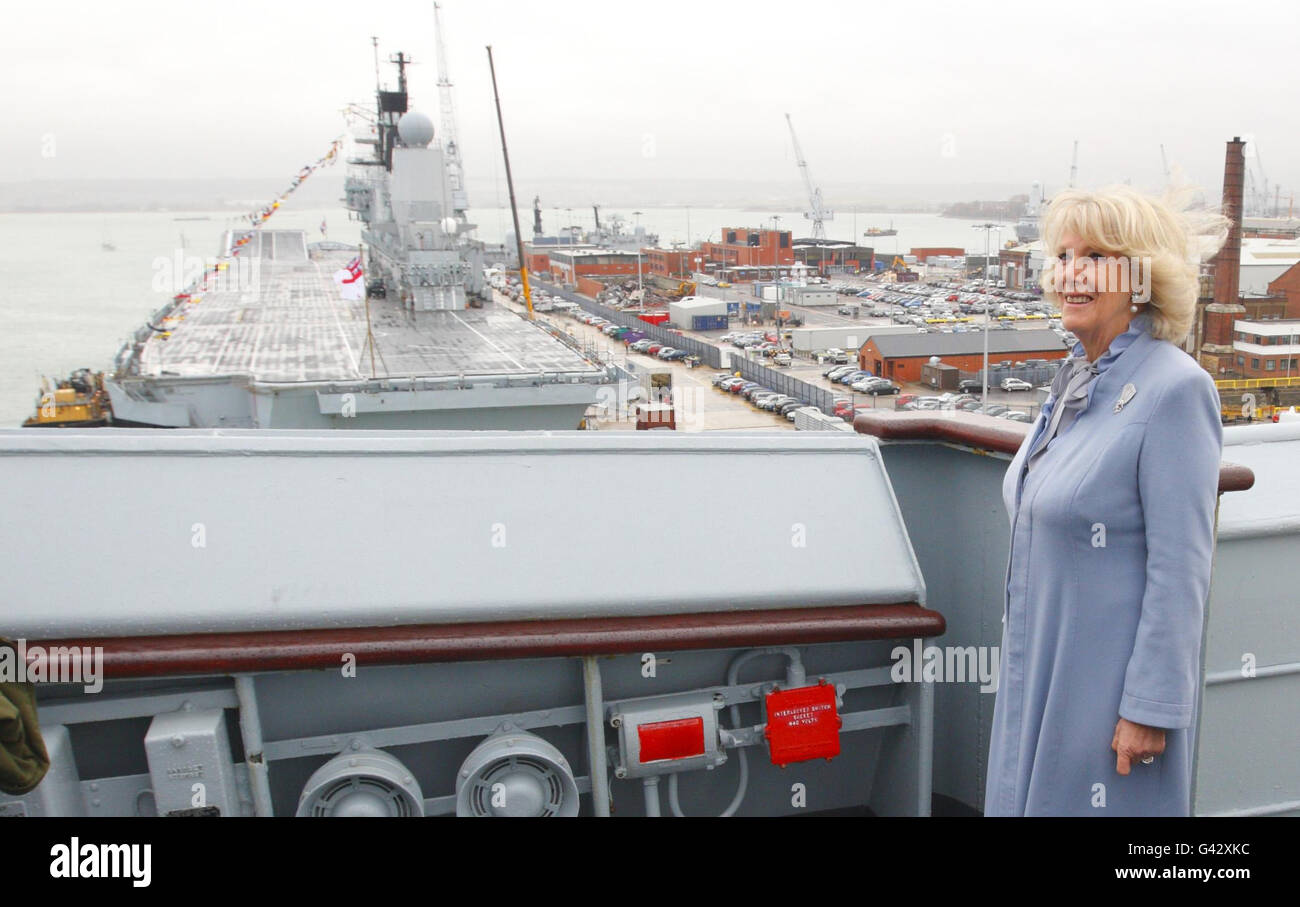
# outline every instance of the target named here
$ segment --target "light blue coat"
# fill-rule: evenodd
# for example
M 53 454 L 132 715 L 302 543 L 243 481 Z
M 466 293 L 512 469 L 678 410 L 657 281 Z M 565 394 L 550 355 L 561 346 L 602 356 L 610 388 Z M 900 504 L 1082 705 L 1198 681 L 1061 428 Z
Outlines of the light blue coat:
M 1087 408 L 1026 471 L 1025 461 L 1051 413 L 1047 405 L 1005 474 L 1003 496 L 1012 524 L 999 681 L 992 728 L 985 802 L 985 815 L 1188 815 L 1200 684 L 1199 667 L 1204 608 L 1209 586 L 1222 438 L 1218 395 L 1209 375 L 1175 345 L 1151 337 L 1145 312 L 1103 354 Z M 1128 776 L 1119 776 L 1111 744 L 1119 717 L 1166 730 L 1166 750 L 1151 766 L 1135 762 Z M 1132 399 L 1115 411 L 1126 385 L 1132 384 Z

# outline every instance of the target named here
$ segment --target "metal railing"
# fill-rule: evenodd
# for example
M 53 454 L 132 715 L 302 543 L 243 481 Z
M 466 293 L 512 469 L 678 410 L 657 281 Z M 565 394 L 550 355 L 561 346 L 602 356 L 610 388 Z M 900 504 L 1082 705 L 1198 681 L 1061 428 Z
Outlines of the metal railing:
M 809 405 L 815 406 L 826 413 L 832 413 L 834 406 L 835 394 L 829 390 L 794 377 L 786 372 L 768 367 L 746 356 L 739 350 L 731 354 L 729 370 L 738 373 L 740 377 L 754 381 L 772 390 L 798 399 Z
M 586 297 L 540 281 L 534 282 L 551 294 L 559 296 L 578 305 L 589 314 L 597 315 L 611 322 L 640 332 L 647 338 L 686 352 L 712 368 L 722 368 L 722 357 L 719 348 L 707 342 L 675 333 L 669 329 L 643 321 L 632 311 L 622 311 L 605 306 Z

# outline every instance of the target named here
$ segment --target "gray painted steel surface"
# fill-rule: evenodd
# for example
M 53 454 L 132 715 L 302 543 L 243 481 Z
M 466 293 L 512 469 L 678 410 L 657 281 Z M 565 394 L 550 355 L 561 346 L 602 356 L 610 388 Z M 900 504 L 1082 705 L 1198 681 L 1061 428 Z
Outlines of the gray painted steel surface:
M 925 591 L 873 439 L 829 433 L 739 433 L 677 434 L 180 431 L 164 432 L 99 429 L 91 431 L 0 431 L 0 510 L 24 516 L 0 524 L 0 547 L 10 559 L 5 627 L 11 636 L 117 635 L 679 613 L 924 601 Z M 774 475 L 800 475 L 799 493 L 768 496 L 746 515 L 743 545 L 720 542 L 721 519 L 685 518 L 673 507 L 646 506 L 645 487 L 627 476 L 652 476 L 664 487 L 705 501 L 723 476 L 742 487 L 760 487 Z M 68 570 L 63 539 L 82 529 L 92 533 L 95 569 Z M 634 526 L 645 547 L 628 548 L 626 526 Z M 850 518 L 859 508 L 873 514 L 870 522 Z

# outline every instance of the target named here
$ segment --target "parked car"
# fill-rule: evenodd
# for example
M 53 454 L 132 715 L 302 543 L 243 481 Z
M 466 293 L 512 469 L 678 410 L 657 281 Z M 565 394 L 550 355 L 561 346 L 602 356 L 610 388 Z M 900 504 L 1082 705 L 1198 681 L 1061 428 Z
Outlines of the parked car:
M 649 355 L 656 355 L 660 350 L 664 348 L 664 345 L 659 343 L 652 343 L 645 348 L 644 352 Z
M 1014 410 L 1010 410 L 999 417 L 1010 421 L 1014 421 L 1029 424 L 1035 421 L 1033 417 L 1023 412 Z
M 1028 391 L 1032 390 L 1032 385 L 1028 382 L 1015 378 L 1007 378 L 1002 381 L 1000 386 L 1002 390 L 1007 392 L 1020 391 Z
M 772 357 L 774 365 L 782 367 L 789 367 L 792 363 L 792 359 L 788 352 L 778 352 Z
M 981 391 L 983 386 L 981 380 L 971 379 L 962 379 L 958 385 L 958 390 L 964 392 Z
M 999 404 L 990 404 L 983 407 L 978 411 L 991 416 L 997 416 L 1009 411 L 1009 407 Z

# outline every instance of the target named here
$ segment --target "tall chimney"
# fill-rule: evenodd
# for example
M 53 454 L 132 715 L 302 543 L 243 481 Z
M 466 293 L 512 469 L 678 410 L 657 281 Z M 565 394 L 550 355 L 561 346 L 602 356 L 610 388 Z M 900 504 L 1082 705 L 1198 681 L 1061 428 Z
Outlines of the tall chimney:
M 1234 305 L 1239 302 L 1240 267 L 1244 181 L 1244 142 L 1238 137 L 1227 143 L 1222 198 L 1224 213 L 1231 221 L 1227 241 L 1214 259 L 1215 286 L 1214 301 L 1219 304 Z
M 1244 142 L 1237 136 L 1227 143 L 1222 199 L 1224 215 L 1229 218 L 1230 224 L 1226 242 L 1213 260 L 1214 276 L 1214 299 L 1205 309 L 1199 362 L 1215 377 L 1233 374 L 1237 371 L 1233 346 L 1234 323 L 1247 313 L 1240 301 L 1240 269 L 1244 182 Z

